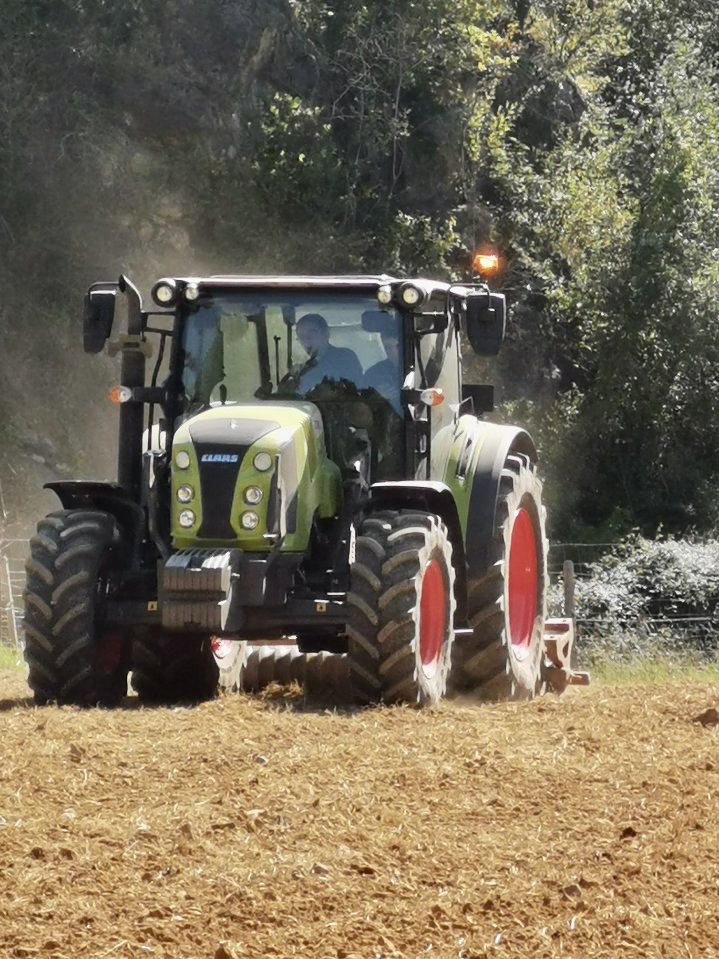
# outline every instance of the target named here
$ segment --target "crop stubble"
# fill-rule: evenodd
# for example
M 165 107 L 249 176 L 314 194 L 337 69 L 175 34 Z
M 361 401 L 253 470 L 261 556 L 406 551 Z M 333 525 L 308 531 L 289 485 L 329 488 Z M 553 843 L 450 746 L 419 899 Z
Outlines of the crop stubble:
M 617 687 L 596 686 L 517 705 L 480 706 L 467 702 L 446 702 L 434 709 L 334 710 L 304 699 L 298 689 L 274 689 L 263 697 L 227 696 L 195 708 L 140 709 L 132 699 L 117 711 L 33 708 L 20 673 L 0 673 L 3 757 L 0 793 L 0 955 L 14 959 L 80 957 L 303 957 L 309 959 L 416 957 L 690 957 L 719 957 L 719 728 L 708 713 L 704 723 L 693 720 L 718 703 L 719 690 L 707 682 Z

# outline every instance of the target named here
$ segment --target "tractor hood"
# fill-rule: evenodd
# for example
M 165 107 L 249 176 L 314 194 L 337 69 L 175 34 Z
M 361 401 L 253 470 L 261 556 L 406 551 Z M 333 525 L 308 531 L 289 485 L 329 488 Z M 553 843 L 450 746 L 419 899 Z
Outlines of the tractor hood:
M 306 550 L 314 517 L 327 518 L 335 515 L 341 503 L 341 478 L 337 466 L 326 456 L 322 416 L 314 404 L 305 402 L 265 402 L 259 403 L 237 403 L 214 406 L 183 422 L 175 432 L 172 451 L 172 543 L 175 548 L 218 546 L 231 546 L 253 551 L 267 551 L 278 547 L 289 552 Z

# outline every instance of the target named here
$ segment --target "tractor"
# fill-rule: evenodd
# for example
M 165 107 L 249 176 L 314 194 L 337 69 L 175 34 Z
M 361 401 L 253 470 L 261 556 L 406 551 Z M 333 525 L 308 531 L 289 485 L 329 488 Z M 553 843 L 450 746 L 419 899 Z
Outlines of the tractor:
M 26 564 L 25 653 L 36 703 L 114 706 L 127 694 L 128 677 L 141 700 L 167 703 L 212 698 L 222 678 L 241 687 L 241 674 L 256 647 L 277 649 L 277 659 L 312 659 L 342 664 L 354 703 L 434 704 L 449 691 L 494 701 L 527 698 L 546 687 L 586 681 L 573 667 L 574 633 L 565 622 L 546 629 L 547 539 L 535 445 L 526 430 L 481 419 L 492 407 L 492 388 L 462 383 L 462 344 L 485 356 L 497 353 L 505 333 L 506 298 L 478 278 L 458 283 L 383 275 L 321 276 L 233 275 L 161 278 L 152 288 L 153 309 L 145 310 L 137 287 L 124 274 L 117 282 L 92 284 L 84 300 L 83 343 L 86 352 L 120 356 L 120 383 L 111 393 L 119 408 L 117 481 L 48 482 L 62 506 L 39 521 Z M 121 332 L 114 331 L 116 304 L 124 298 L 127 319 Z

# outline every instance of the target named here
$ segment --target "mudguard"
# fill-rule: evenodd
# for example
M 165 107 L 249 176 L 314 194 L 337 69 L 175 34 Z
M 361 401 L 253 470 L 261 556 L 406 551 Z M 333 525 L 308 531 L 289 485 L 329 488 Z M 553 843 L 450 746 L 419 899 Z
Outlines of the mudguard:
M 465 545 L 456 501 L 451 489 L 446 483 L 435 481 L 426 481 L 409 480 L 397 482 L 381 482 L 373 484 L 370 489 L 370 499 L 373 507 L 382 506 L 399 509 L 416 508 L 441 516 L 447 526 L 452 547 L 453 559 L 457 580 L 458 611 L 462 615 L 464 606 L 463 599 L 466 588 L 466 578 Z
M 134 554 L 142 537 L 146 520 L 144 508 L 130 498 L 128 491 L 121 484 L 101 481 L 57 481 L 44 484 L 44 488 L 51 490 L 57 495 L 64 509 L 91 509 L 103 511 L 114 516 L 122 533 L 122 538 Z
M 432 512 L 442 516 L 452 532 L 457 534 L 461 545 L 461 529 L 455 499 L 449 487 L 443 482 L 410 480 L 397 482 L 377 482 L 370 487 L 370 496 L 373 506 L 380 505 L 401 508 L 416 506 L 428 512 Z
M 472 579 L 483 576 L 489 564 L 490 548 L 496 526 L 496 511 L 502 470 L 510 452 L 526 455 L 533 464 L 537 462 L 537 451 L 531 436 L 521 428 L 482 422 L 480 426 L 481 443 L 477 457 L 472 466 L 472 484 L 470 494 L 465 543 L 468 577 Z

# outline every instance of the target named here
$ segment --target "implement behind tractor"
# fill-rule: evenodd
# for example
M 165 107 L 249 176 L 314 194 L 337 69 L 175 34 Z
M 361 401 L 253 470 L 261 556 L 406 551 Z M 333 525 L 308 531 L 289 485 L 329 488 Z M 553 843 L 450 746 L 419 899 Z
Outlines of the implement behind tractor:
M 478 418 L 491 407 L 491 388 L 463 385 L 459 333 L 482 356 L 497 353 L 505 330 L 505 299 L 481 283 L 457 284 L 382 276 L 335 277 L 225 276 L 160 279 L 151 292 L 157 308 L 144 311 L 139 293 L 127 278 L 91 286 L 85 302 L 84 347 L 91 354 L 108 347 L 121 355 L 118 482 L 51 482 L 63 508 L 40 520 L 27 563 L 25 631 L 29 680 L 38 703 L 115 704 L 126 694 L 128 676 L 141 699 L 167 702 L 210 697 L 221 683 L 251 688 L 270 679 L 303 678 L 316 669 L 330 685 L 345 676 L 357 703 L 436 703 L 449 688 L 492 700 L 524 698 L 586 678 L 572 671 L 574 631 L 563 620 L 546 632 L 547 544 L 536 451 L 530 436 L 519 427 L 493 425 Z M 126 296 L 127 330 L 111 340 L 118 292 Z M 145 375 L 151 335 L 160 341 L 152 371 Z

